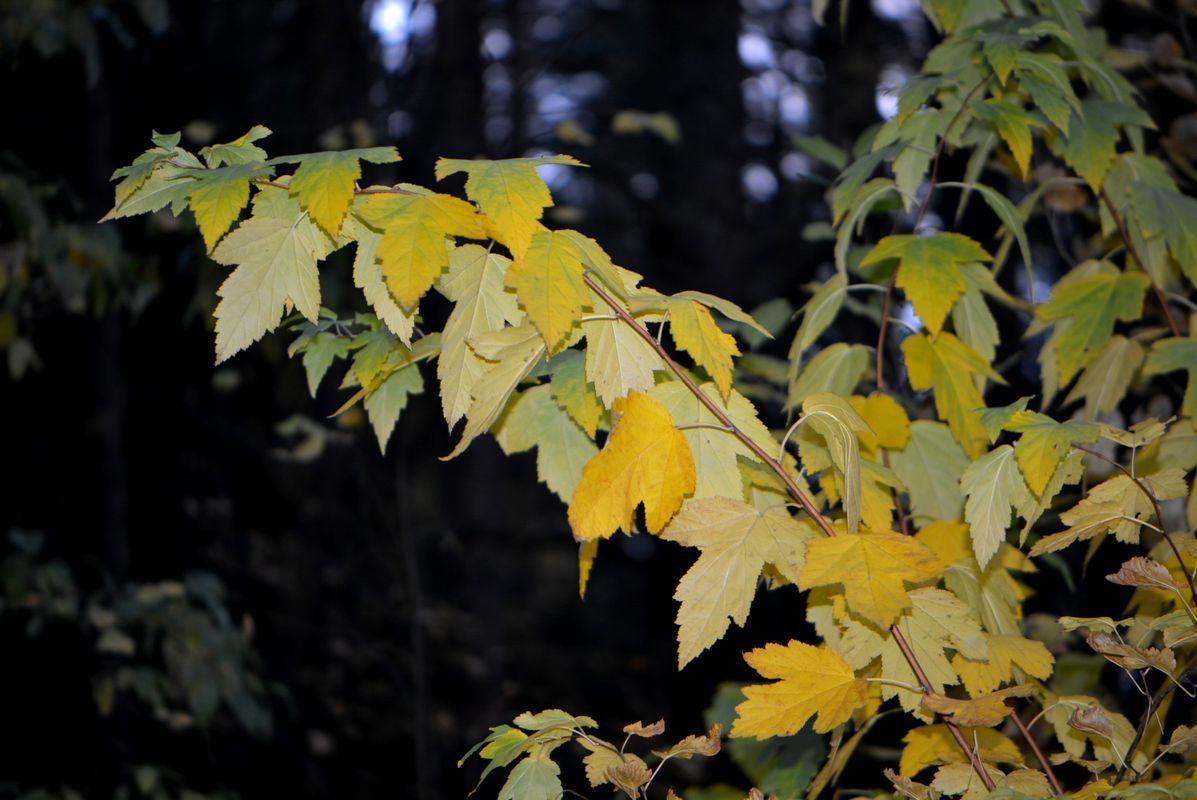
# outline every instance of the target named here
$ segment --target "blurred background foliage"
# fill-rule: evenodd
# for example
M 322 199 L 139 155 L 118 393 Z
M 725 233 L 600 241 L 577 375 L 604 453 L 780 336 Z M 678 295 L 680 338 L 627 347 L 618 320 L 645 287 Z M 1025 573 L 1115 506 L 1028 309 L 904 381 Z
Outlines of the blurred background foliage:
M 97 226 L 111 201 L 110 172 L 140 152 L 150 130 L 181 131 L 189 148 L 234 138 L 258 122 L 272 128 L 271 153 L 394 143 L 405 159 L 389 178 L 430 184 L 436 156 L 496 158 L 567 151 L 592 168 L 545 171 L 558 202 L 550 223 L 579 228 L 664 292 L 692 288 L 727 296 L 782 329 L 813 279 L 831 274 L 826 189 L 858 135 L 896 112 L 895 89 L 911 77 L 936 36 L 913 0 L 854 0 L 816 24 L 807 0 L 282 0 L 0 0 L 0 353 L 0 435 L 7 461 L 0 502 L 0 798 L 464 797 L 474 779 L 453 764 L 490 726 L 528 708 L 562 707 L 597 717 L 606 727 L 663 717 L 678 734 L 727 718 L 746 670 L 740 651 L 806 630 L 796 593 L 763 595 L 747 628 L 679 674 L 675 670 L 671 590 L 687 557 L 641 535 L 604 549 L 584 603 L 577 598 L 576 553 L 560 503 L 537 481 L 530 457 L 505 460 L 492 442 L 443 464 L 451 443 L 434 402 L 412 400 L 383 457 L 361 413 L 326 418 L 343 400 L 329 382 L 313 401 L 283 334 L 213 369 L 210 312 L 224 270 L 206 259 L 190 220 L 168 214 Z M 1188 2 L 1096 2 L 1089 3 L 1110 37 L 1110 57 L 1143 91 L 1171 161 L 1191 179 L 1197 152 L 1197 100 Z M 678 782 L 715 786 L 689 797 L 739 797 L 751 783 L 794 797 L 819 765 L 826 743 L 802 736 L 766 747 L 739 742 L 726 758 L 690 764 Z M 1064 271 L 1093 220 L 1075 218 L 1084 204 L 1060 190 L 1031 227 L 1037 274 L 1047 282 Z M 850 316 L 831 338 L 872 343 L 875 328 Z M 743 366 L 776 371 L 785 335 Z M 1009 399 L 1037 391 L 1031 361 L 1008 389 Z M 349 282 L 335 260 L 321 277 L 334 298 Z M 1061 610 L 1065 588 L 1056 575 L 1038 587 Z M 992 234 L 992 220 L 980 209 L 959 227 Z M 897 752 L 880 736 L 864 759 Z

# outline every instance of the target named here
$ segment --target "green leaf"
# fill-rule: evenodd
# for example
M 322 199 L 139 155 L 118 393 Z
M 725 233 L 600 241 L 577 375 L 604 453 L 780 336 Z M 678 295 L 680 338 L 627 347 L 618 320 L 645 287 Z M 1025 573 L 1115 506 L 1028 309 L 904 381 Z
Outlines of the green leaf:
M 873 209 L 885 196 L 892 192 L 900 194 L 894 182 L 886 178 L 877 178 L 870 181 L 853 194 L 853 200 L 850 213 L 845 209 L 846 216 L 837 229 L 834 251 L 837 271 L 846 282 L 848 269 L 848 255 L 854 233 L 859 233 L 859 229 Z M 837 191 L 836 197 L 837 205 L 840 195 Z M 837 212 L 836 217 L 841 218 Z
M 560 800 L 563 795 L 563 789 L 560 779 L 560 767 L 537 747 L 536 752 L 531 752 L 512 769 L 498 796 L 498 800 Z
M 1192 418 L 1197 418 L 1197 326 L 1191 330 L 1188 338 L 1170 338 L 1157 341 L 1153 344 L 1144 366 L 1144 375 L 1151 375 L 1182 371 L 1187 371 L 1188 381 L 1182 405 L 1184 414 Z
M 948 521 L 960 519 L 964 504 L 964 496 L 958 478 L 969 464 L 968 458 L 945 424 L 927 420 L 915 420 L 910 427 L 910 439 L 904 449 L 893 453 L 891 457 L 894 472 L 906 487 L 911 501 L 912 516 L 919 527 L 936 520 Z
M 1017 243 L 1027 271 L 1028 280 L 1031 276 L 1032 256 L 1023 221 L 1017 209 L 1005 196 L 989 186 L 974 182 L 965 183 L 949 182 L 942 182 L 940 186 L 956 186 L 970 190 L 976 190 L 1002 223 L 1007 235 L 1012 235 Z M 993 284 L 992 277 L 988 283 Z
M 220 363 L 260 338 L 278 325 L 288 304 L 292 304 L 310 321 L 316 321 L 320 306 L 320 291 L 317 262 L 326 250 L 321 233 L 305 214 L 293 219 L 251 216 L 218 245 L 211 256 L 217 263 L 236 266 L 217 291 L 221 299 L 214 312 L 216 320 L 216 362 Z
M 1136 341 L 1116 334 L 1109 339 L 1083 372 L 1066 398 L 1064 403 L 1070 403 L 1083 398 L 1086 418 L 1093 422 L 1097 417 L 1111 414 L 1125 396 L 1134 377 L 1143 363 L 1145 355 L 1144 348 Z
M 536 166 L 551 165 L 586 166 L 569 155 L 554 155 L 489 161 L 441 158 L 436 165 L 436 179 L 441 180 L 460 171 L 467 174 L 466 189 L 467 196 L 474 201 L 494 224 L 498 238 L 508 247 L 514 257 L 519 258 L 530 245 L 533 236 L 541 226 L 539 222 L 545 208 L 553 203 L 548 187 L 536 172 Z
M 424 386 L 422 375 L 413 362 L 396 370 L 386 377 L 378 387 L 365 396 L 363 405 L 381 450 L 385 455 L 387 444 L 402 411 L 406 406 L 410 395 L 422 393 Z
M 1012 511 L 1034 502 L 1018 468 L 1014 449 L 1008 445 L 1002 445 L 968 466 L 961 476 L 960 485 L 967 498 L 965 505 L 965 519 L 969 524 L 975 557 L 983 570 L 1004 540 L 1011 523 Z
M 845 274 L 837 273 L 817 288 L 813 295 L 800 309 L 802 320 L 789 349 L 788 356 L 791 383 L 796 379 L 802 356 L 823 334 L 833 322 L 842 307 L 846 294 L 847 280 Z
M 631 391 L 646 391 L 654 386 L 654 371 L 665 369 L 657 352 L 629 326 L 621 320 L 598 319 L 585 321 L 581 326 L 586 338 L 587 345 L 585 352 L 586 378 L 594 385 L 596 393 L 606 408 L 611 408 L 616 400 L 626 396 Z
M 901 193 L 906 211 L 911 210 L 919 188 L 928 172 L 939 138 L 944 134 L 947 121 L 942 109 L 926 108 L 914 114 L 899 126 L 895 118 L 886 123 L 879 132 L 874 145 L 875 152 L 896 141 L 901 141 L 905 146 L 892 162 L 896 185 Z
M 994 443 L 1011 418 L 1017 413 L 1025 409 L 1032 396 L 1025 396 L 1006 406 L 1002 407 L 984 409 L 981 414 L 981 422 L 990 442 Z
M 1055 323 L 1059 326 L 1056 342 L 1061 384 L 1066 385 L 1079 370 L 1091 362 L 1112 335 L 1116 321 L 1131 322 L 1140 317 L 1146 291 L 1150 283 L 1147 276 L 1138 272 L 1122 273 L 1106 264 L 1099 272 L 1076 280 L 1058 283 L 1051 300 L 1036 308 L 1036 317 L 1044 322 Z
M 786 408 L 799 407 L 809 395 L 821 392 L 829 392 L 843 396 L 851 395 L 869 367 L 871 348 L 863 345 L 837 343 L 824 348 L 809 362 L 789 388 Z
M 897 285 L 903 289 L 912 302 L 915 311 L 932 334 L 937 334 L 952 307 L 967 287 L 960 265 L 972 262 L 991 260 L 991 256 L 974 240 L 957 233 L 939 233 L 926 237 L 910 234 L 894 235 L 883 238 L 863 260 L 862 265 L 874 264 L 892 258 L 898 259 Z
M 582 351 L 571 349 L 562 352 L 552 359 L 551 366 L 552 371 L 551 388 L 553 398 L 593 440 L 604 409 L 587 380 L 585 373 L 585 357 Z
M 1068 127 L 1068 134 L 1062 141 L 1058 140 L 1056 146 L 1061 156 L 1094 191 L 1099 191 L 1115 157 L 1119 126 L 1151 126 L 1151 120 L 1138 108 L 1124 103 L 1096 100 L 1085 100 L 1081 112 L 1074 111 Z
M 1031 53 L 1023 51 L 1015 56 L 1016 75 L 1021 85 L 1029 94 L 1032 101 L 1065 136 L 1069 135 L 1072 112 L 1083 118 L 1082 106 L 1073 89 L 1069 77 L 1061 65 L 1059 57 L 1051 53 Z
M 537 448 L 537 471 L 540 480 L 564 502 L 568 503 L 581 479 L 583 466 L 599 452 L 594 442 L 552 397 L 550 386 L 542 384 L 531 388 L 521 394 L 511 403 L 495 431 L 496 438 L 505 453 L 510 454 Z

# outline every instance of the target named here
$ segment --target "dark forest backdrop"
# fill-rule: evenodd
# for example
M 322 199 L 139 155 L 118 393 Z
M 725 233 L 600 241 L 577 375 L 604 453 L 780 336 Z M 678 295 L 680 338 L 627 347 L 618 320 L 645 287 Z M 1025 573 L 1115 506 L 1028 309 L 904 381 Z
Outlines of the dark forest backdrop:
M 0 0 L 0 345 L 8 363 L 0 373 L 2 592 L 0 611 L 0 796 L 23 796 L 39 786 L 57 796 L 182 797 L 189 791 L 250 797 L 464 797 L 477 775 L 454 762 L 486 729 L 528 708 L 561 707 L 598 716 L 605 725 L 665 717 L 676 734 L 705 727 L 700 712 L 721 678 L 748 675 L 739 652 L 804 624 L 796 593 L 763 595 L 748 627 L 679 674 L 675 671 L 671 590 L 687 556 L 641 536 L 604 547 L 584 602 L 578 599 L 576 552 L 561 505 L 537 480 L 531 457 L 505 460 L 490 439 L 452 463 L 437 461 L 452 445 L 433 399 L 410 404 L 384 457 L 360 413 L 327 420 L 344 398 L 328 383 L 312 401 L 284 333 L 214 369 L 210 306 L 225 269 L 208 261 L 190 220 L 163 215 L 96 226 L 111 203 L 110 172 L 145 148 L 150 130 L 182 131 L 186 147 L 233 139 L 258 122 L 272 128 L 271 153 L 394 143 L 405 160 L 382 178 L 431 183 L 435 157 L 505 157 L 565 151 L 591 166 L 549 176 L 560 206 L 553 211 L 665 291 L 696 287 L 753 307 L 772 297 L 800 304 L 803 285 L 829 269 L 830 242 L 819 238 L 829 175 L 804 137 L 819 135 L 844 148 L 883 114 L 936 36 L 912 0 L 852 1 L 842 31 L 836 6 L 817 27 L 807 0 L 146 0 Z M 1166 59 L 1188 19 L 1169 2 L 1163 11 L 1113 4 L 1098 11 L 1127 44 Z M 1164 85 L 1159 103 L 1191 109 L 1193 100 Z M 697 782 L 736 775 L 718 761 Z M 793 306 L 775 303 L 767 315 L 783 322 Z

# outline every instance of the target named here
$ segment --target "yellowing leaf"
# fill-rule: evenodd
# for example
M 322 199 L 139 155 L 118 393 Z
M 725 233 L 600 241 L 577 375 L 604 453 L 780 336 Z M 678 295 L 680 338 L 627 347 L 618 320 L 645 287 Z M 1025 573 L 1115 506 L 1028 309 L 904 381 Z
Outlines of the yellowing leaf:
M 849 610 L 883 628 L 889 626 L 911 602 L 904 584 L 915 584 L 936 578 L 942 570 L 942 565 L 931 550 L 914 538 L 886 531 L 841 535 L 815 540 L 809 543 L 806 562 L 799 576 L 799 586 L 804 590 L 826 585 L 842 584 Z
M 637 506 L 643 501 L 647 526 L 650 532 L 659 532 L 679 508 L 684 497 L 695 488 L 695 469 L 689 446 L 683 434 L 675 428 L 670 413 L 656 401 L 644 394 L 633 392 L 625 400 L 616 402 L 616 411 L 622 413 L 602 451 L 587 464 L 569 507 L 569 520 L 576 538 L 580 540 L 610 537 L 617 529 L 630 533 L 633 529 L 633 515 Z
M 473 207 L 464 201 L 448 195 L 433 193 L 416 186 L 402 185 L 396 188 L 408 194 L 376 194 L 368 196 L 355 206 L 355 210 L 370 226 L 383 230 L 383 238 L 376 249 L 388 287 L 396 300 L 405 311 L 412 310 L 449 264 L 449 245 L 453 237 L 484 238 L 485 232 Z
M 551 354 L 558 350 L 582 315 L 582 309 L 591 307 L 591 294 L 583 279 L 584 269 L 599 269 L 598 259 L 609 260 L 595 242 L 573 230 L 551 231 L 542 228 L 532 236 L 528 246 L 507 272 L 507 285 L 515 291 L 530 320 L 541 333 Z
M 1078 371 L 1093 360 L 1111 337 L 1116 321 L 1133 321 L 1140 317 L 1146 290 L 1151 281 L 1145 274 L 1137 272 L 1122 273 L 1111 267 L 1085 277 L 1058 284 L 1051 300 L 1036 308 L 1036 317 L 1043 322 L 1063 325 L 1056 340 L 1061 385 L 1066 385 Z
M 776 679 L 777 683 L 744 686 L 746 700 L 737 707 L 737 717 L 730 735 L 764 738 L 794 734 L 813 716 L 817 715 L 813 728 L 817 732 L 827 732 L 847 721 L 855 710 L 867 703 L 867 685 L 840 656 L 825 646 L 817 647 L 791 640 L 787 645 L 769 644 L 745 654 L 746 661 L 765 678 Z
M 654 386 L 654 371 L 664 369 L 660 356 L 629 326 L 621 320 L 585 320 L 581 326 L 586 337 L 585 362 L 587 380 L 594 385 L 596 393 L 606 408 L 611 408 L 617 400 L 625 396 L 631 391 L 647 391 Z
M 532 370 L 544 355 L 544 345 L 532 325 L 522 324 L 475 337 L 469 344 L 477 355 L 493 364 L 477 380 L 460 441 L 444 460 L 455 458 L 478 436 L 488 430 L 499 418 L 516 387 Z
M 683 432 L 691 450 L 696 471 L 696 481 L 693 494 L 694 499 L 719 496 L 743 498 L 743 479 L 739 467 L 739 459 L 757 462 L 751 451 L 734 436 L 726 431 L 707 426 L 720 424 L 715 416 L 679 381 L 666 381 L 654 387 L 648 394 L 663 406 L 678 425 L 689 426 Z M 756 409 L 750 401 L 733 389 L 726 403 L 721 399 L 713 383 L 705 383 L 700 388 L 736 425 L 767 452 L 774 454 L 778 445 L 767 428 L 758 418 Z
M 864 346 L 840 342 L 822 349 L 802 370 L 790 384 L 786 405 L 787 409 L 800 406 L 807 396 L 815 393 L 826 392 L 844 396 L 851 395 L 871 364 L 870 348 Z
M 1118 474 L 1095 487 L 1072 508 L 1060 514 L 1061 522 L 1068 526 L 1067 530 L 1041 538 L 1030 550 L 1031 557 L 1062 549 L 1078 541 L 1085 541 L 1108 531 L 1113 532 L 1120 542 L 1135 543 L 1139 541 L 1141 525 L 1154 514 L 1154 508 L 1150 501 L 1129 476 Z M 1139 479 L 1158 500 L 1177 499 L 1186 493 L 1184 473 L 1180 468 L 1170 467 Z
M 985 637 L 972 610 L 948 590 L 925 588 L 910 591 L 911 608 L 899 617 L 896 624 L 935 690 L 942 692 L 945 686 L 959 682 L 946 653 L 950 648 L 981 659 L 987 655 Z M 917 685 L 919 681 L 892 635 L 887 633 L 881 648 L 882 677 L 892 681 Z M 881 685 L 882 696 L 888 698 L 897 695 L 905 709 L 912 712 L 919 707 L 920 695 L 891 685 Z
M 317 153 L 303 156 L 289 184 L 289 189 L 320 227 L 331 236 L 338 236 L 353 199 L 356 181 L 361 177 L 360 160 L 375 163 L 387 163 L 399 160 L 398 152 L 392 147 L 375 148 Z
M 710 374 L 724 399 L 728 398 L 731 387 L 733 357 L 741 354 L 734 338 L 720 329 L 707 308 L 693 300 L 674 300 L 669 303 L 670 332 L 676 345 L 690 354 L 696 362 Z
M 700 549 L 701 555 L 680 581 L 673 597 L 681 603 L 677 614 L 680 669 L 725 634 L 730 620 L 742 626 L 747 618 L 763 566 L 771 564 L 790 581 L 795 581 L 802 566 L 806 542 L 815 535 L 807 524 L 794 519 L 783 505 L 763 512 L 740 501 L 724 497 L 712 497 L 689 502 L 661 534 L 662 538 Z
M 449 271 L 440 281 L 440 290 L 455 304 L 444 327 L 442 338 L 442 352 L 438 359 L 437 372 L 441 386 L 441 402 L 444 416 L 451 430 L 468 411 L 472 402 L 475 387 L 490 365 L 469 347 L 468 341 L 478 336 L 502 329 L 506 324 L 519 322 L 521 315 L 514 296 L 504 290 L 504 277 L 510 263 L 508 259 L 471 244 L 455 248 L 449 258 Z
M 507 454 L 537 448 L 537 468 L 539 479 L 565 502 L 569 502 L 581 478 L 583 468 L 599 450 L 577 423 L 553 400 L 549 385 L 539 385 L 527 390 L 519 396 L 506 412 L 496 432 L 496 439 Z
M 530 244 L 534 234 L 541 229 L 540 220 L 546 207 L 553 205 L 549 189 L 536 171 L 536 166 L 551 165 L 586 166 L 569 155 L 554 155 L 500 160 L 473 160 L 441 158 L 436 165 L 436 176 L 439 181 L 457 172 L 465 172 L 467 176 L 466 187 L 467 196 L 476 203 L 492 222 L 499 238 L 518 261 Z
M 1075 421 L 1060 423 L 1051 418 L 1037 412 L 1023 410 L 1015 413 L 1005 427 L 1012 432 L 1022 433 L 1015 450 L 1019 466 L 1029 488 L 1037 496 L 1042 495 L 1056 469 L 1068 454 L 1072 442 L 1096 442 L 1100 429 L 1094 424 Z
M 968 287 L 960 266 L 965 263 L 991 260 L 991 256 L 974 240 L 957 233 L 939 233 L 931 236 L 908 234 L 887 236 L 880 241 L 861 263 L 865 266 L 892 258 L 899 259 L 896 283 L 905 291 L 919 317 L 933 335 L 938 334 L 951 308 Z
M 257 340 L 280 323 L 287 304 L 291 303 L 309 320 L 314 322 L 319 314 L 320 292 L 317 261 L 327 250 L 322 234 L 306 215 L 293 219 L 266 217 L 251 217 L 225 238 L 211 255 L 218 263 L 237 266 L 216 291 L 221 298 L 214 312 L 216 320 L 216 360 L 220 363 Z
M 1003 445 L 969 465 L 961 477 L 960 485 L 967 498 L 965 505 L 965 518 L 969 524 L 974 550 L 979 564 L 984 568 L 1005 539 L 1006 531 L 1010 527 L 1012 509 L 1019 509 L 1033 501 L 1018 467 L 1014 447 Z
M 975 458 L 984 452 L 988 438 L 980 420 L 980 410 L 984 408 L 984 402 L 975 382 L 975 376 L 983 376 L 999 382 L 1005 382 L 975 351 L 947 331 L 933 338 L 918 334 L 907 337 L 902 344 L 911 384 L 916 390 L 933 389 L 936 409 L 939 417 L 947 422 L 953 434 L 969 456 Z
M 960 749 L 946 724 L 934 724 L 915 727 L 906 733 L 903 739 L 905 746 L 900 757 L 899 771 L 902 776 L 913 777 L 927 767 L 938 764 L 951 763 L 968 763 L 968 758 Z M 962 733 L 966 741 L 972 746 L 975 742 L 982 760 L 989 762 L 1023 764 L 1022 754 L 1017 744 L 1007 736 L 988 728 L 963 728 Z

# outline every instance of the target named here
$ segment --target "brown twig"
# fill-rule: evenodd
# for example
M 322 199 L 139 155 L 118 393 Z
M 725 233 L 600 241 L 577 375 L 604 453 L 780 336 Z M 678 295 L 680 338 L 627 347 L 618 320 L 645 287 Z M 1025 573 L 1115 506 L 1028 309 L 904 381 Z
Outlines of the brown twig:
M 1129 255 L 1133 258 L 1140 270 L 1144 272 L 1148 277 L 1157 300 L 1171 332 L 1174 337 L 1182 336 L 1180 329 L 1169 308 L 1165 295 L 1148 270 L 1135 245 L 1129 233 L 1124 219 L 1115 206 L 1104 187 L 1100 189 L 1099 194 L 1107 209 L 1118 227 L 1121 237 L 1124 241 Z
M 1011 716 L 1024 739 L 1032 750 L 1050 781 L 1056 794 L 1061 796 L 1065 793 L 1049 762 L 1036 742 L 1017 711 L 1014 711 Z
M 783 481 L 790 495 L 827 536 L 833 537 L 837 535 L 831 524 L 819 511 L 813 502 L 786 471 L 780 462 L 767 452 L 749 436 L 709 397 L 702 391 L 655 337 L 639 322 L 588 273 L 584 271 L 583 280 L 612 310 L 626 324 L 657 353 L 667 367 L 722 425 Z M 925 692 L 932 693 L 934 688 L 905 638 L 895 624 L 890 626 L 890 632 Z M 944 721 L 987 788 L 993 790 L 995 785 L 977 754 L 968 744 L 959 728 L 950 721 Z
M 1123 465 L 1099 452 L 1074 444 L 1075 449 L 1098 458 L 1118 468 L 1127 478 L 1131 480 L 1150 501 L 1159 527 L 1159 531 L 1167 542 L 1174 554 L 1181 570 L 1184 574 L 1190 590 L 1191 599 L 1197 605 L 1197 590 L 1190 572 L 1182 557 L 1181 552 L 1170 535 L 1166 530 L 1161 507 L 1157 499 L 1147 486 L 1128 469 Z

